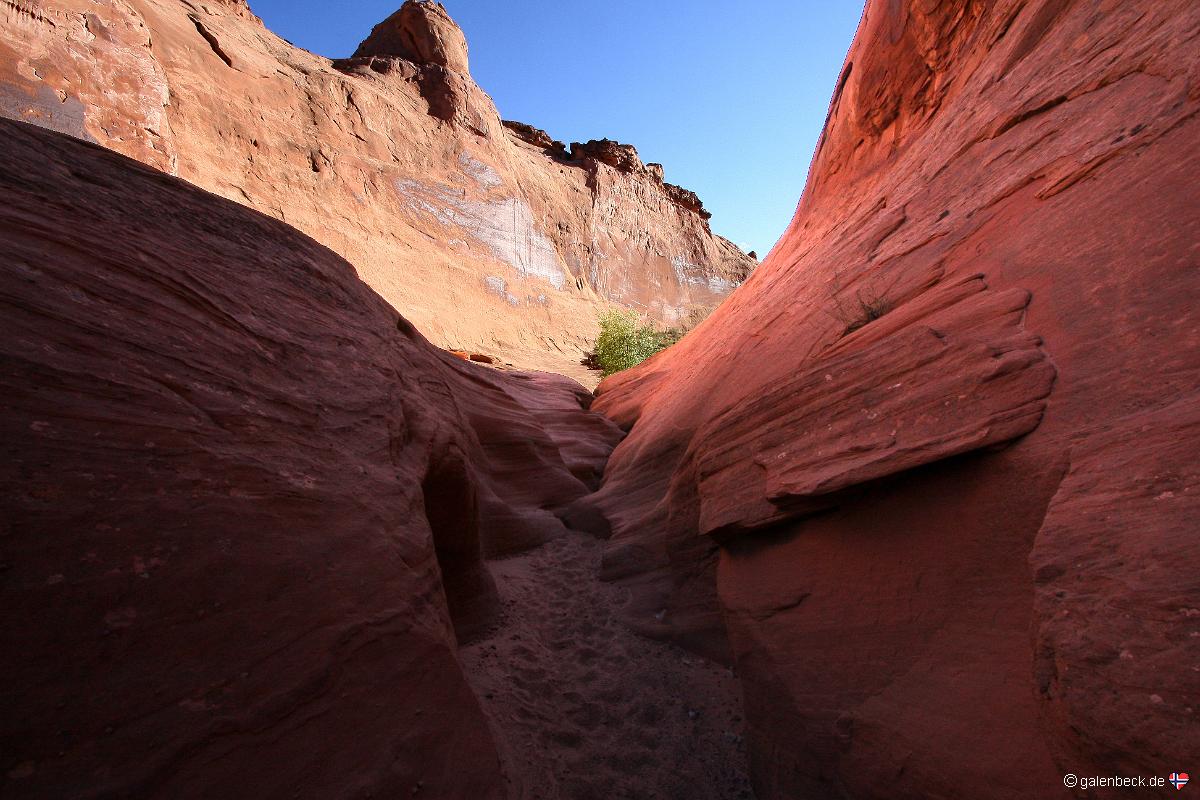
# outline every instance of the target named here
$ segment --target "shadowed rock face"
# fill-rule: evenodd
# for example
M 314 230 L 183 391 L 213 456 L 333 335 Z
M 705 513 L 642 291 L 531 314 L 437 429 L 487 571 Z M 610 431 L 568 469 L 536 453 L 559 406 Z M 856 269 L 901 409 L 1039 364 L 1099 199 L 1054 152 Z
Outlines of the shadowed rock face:
M 0 552 L 6 618 L 0 629 L 0 793 L 7 797 L 412 797 L 505 797 L 496 746 L 456 659 L 456 646 L 496 621 L 500 604 L 483 556 L 560 536 L 571 504 L 591 490 L 620 432 L 586 408 L 589 394 L 562 376 L 500 372 L 459 360 L 430 345 L 327 248 L 281 223 L 106 150 L 26 124 L 0 119 L 0 316 L 5 334 L 0 340 Z
M 639 629 L 735 661 L 745 691 L 754 774 L 760 798 L 1060 797 L 1063 773 L 1166 775 L 1200 748 L 1200 630 L 1196 625 L 1200 545 L 1195 536 L 1200 366 L 1197 174 L 1200 170 L 1200 7 L 1188 2 L 1035 2 L 897 3 L 869 2 L 839 81 L 803 199 L 787 233 L 754 276 L 681 344 L 601 384 L 597 407 L 631 432 L 610 459 L 603 488 L 590 500 L 612 523 L 604 572 L 635 590 L 629 621 Z
M 409 1 L 373 31 L 351 58 L 332 61 L 300 50 L 266 31 L 242 1 L 191 3 L 180 0 L 11 0 L 0 7 L 0 114 L 85 137 L 295 226 L 349 260 L 366 282 L 440 346 L 490 354 L 517 365 L 545 368 L 593 381 L 578 361 L 597 335 L 597 313 L 611 302 L 632 306 L 669 325 L 722 300 L 757 264 L 734 245 L 712 232 L 698 202 L 690 203 L 648 170 L 626 171 L 592 158 L 573 162 L 502 123 L 493 102 L 469 75 L 464 35 L 438 3 Z

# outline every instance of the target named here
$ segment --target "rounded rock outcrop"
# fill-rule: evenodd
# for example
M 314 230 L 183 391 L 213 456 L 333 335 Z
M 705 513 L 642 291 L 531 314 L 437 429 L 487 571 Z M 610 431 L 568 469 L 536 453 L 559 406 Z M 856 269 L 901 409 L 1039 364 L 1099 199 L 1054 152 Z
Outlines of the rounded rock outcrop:
M 433 64 L 460 73 L 469 73 L 468 48 L 464 34 L 440 3 L 427 0 L 407 0 L 400 9 L 375 27 L 354 53 L 354 57 L 381 56 L 398 56 L 419 64 Z

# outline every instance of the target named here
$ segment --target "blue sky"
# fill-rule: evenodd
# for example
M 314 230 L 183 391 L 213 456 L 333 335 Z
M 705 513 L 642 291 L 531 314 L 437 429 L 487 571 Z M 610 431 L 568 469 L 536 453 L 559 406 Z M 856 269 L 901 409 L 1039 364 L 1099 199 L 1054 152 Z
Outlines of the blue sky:
M 560 0 L 441 0 L 467 36 L 473 77 L 494 99 L 503 117 L 532 124 L 567 142 L 606 137 L 635 145 L 644 161 L 664 163 L 667 180 L 696 191 L 712 213 L 713 230 L 764 256 L 785 228 L 795 209 L 835 82 L 861 13 L 862 3 L 855 0 L 609 0 L 599 3 L 565 3 Z M 348 56 L 375 24 L 397 9 L 403 0 L 250 0 L 251 6 L 273 31 L 299 46 L 328 57 Z

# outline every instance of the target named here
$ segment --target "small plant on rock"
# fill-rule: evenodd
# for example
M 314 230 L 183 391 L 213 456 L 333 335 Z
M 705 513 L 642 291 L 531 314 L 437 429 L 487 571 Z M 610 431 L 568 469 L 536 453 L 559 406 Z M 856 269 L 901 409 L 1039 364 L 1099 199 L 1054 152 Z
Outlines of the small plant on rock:
M 892 300 L 894 285 L 882 289 L 876 280 L 861 280 L 865 284 L 854 290 L 848 299 L 849 291 L 841 269 L 834 268 L 829 288 L 829 294 L 831 309 L 826 312 L 842 324 L 841 336 L 846 336 L 881 318 L 893 310 L 895 304 Z
M 843 335 L 847 335 L 886 315 L 892 308 L 890 301 L 885 297 L 873 295 L 864 296 L 860 293 L 856 295 L 857 307 L 848 317 Z

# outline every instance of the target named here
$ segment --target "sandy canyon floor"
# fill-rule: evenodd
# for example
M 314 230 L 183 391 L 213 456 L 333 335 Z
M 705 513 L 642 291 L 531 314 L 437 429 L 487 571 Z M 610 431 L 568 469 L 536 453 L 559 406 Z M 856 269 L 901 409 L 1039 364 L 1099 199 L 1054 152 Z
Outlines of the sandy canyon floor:
M 537 800 L 588 800 L 606 798 L 729 800 L 753 797 L 747 773 L 740 691 L 733 672 L 669 644 L 646 639 L 629 631 L 615 618 L 626 600 L 626 590 L 597 579 L 603 543 L 587 536 L 571 534 L 519 555 L 490 563 L 503 601 L 504 617 L 498 629 L 459 650 L 464 669 L 484 706 L 506 761 L 506 771 L 519 796 Z

